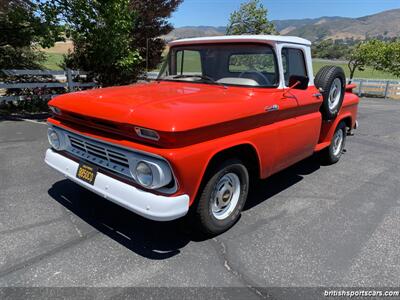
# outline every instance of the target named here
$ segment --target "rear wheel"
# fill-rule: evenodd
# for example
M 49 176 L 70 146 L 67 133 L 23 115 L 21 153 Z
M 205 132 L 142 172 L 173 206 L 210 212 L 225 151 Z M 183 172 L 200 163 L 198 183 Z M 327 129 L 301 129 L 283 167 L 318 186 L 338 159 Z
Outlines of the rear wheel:
M 196 227 L 204 234 L 209 235 L 216 235 L 225 231 L 235 224 L 239 217 L 246 200 L 248 194 L 249 180 L 248 170 L 241 161 L 234 159 L 226 161 L 219 166 L 213 169 L 201 193 L 195 208 L 194 214 Z
M 327 164 L 333 164 L 339 161 L 340 158 L 343 152 L 345 146 L 346 136 L 346 124 L 342 121 L 337 127 L 331 141 L 331 143 L 329 147 L 323 150 L 322 149 L 321 155 L 322 161 Z
M 335 66 L 325 66 L 320 69 L 315 78 L 315 85 L 320 91 L 323 97 L 323 102 L 320 109 L 324 120 L 331 120 L 336 118 L 341 108 L 345 93 L 345 75 L 343 69 L 339 67 Z

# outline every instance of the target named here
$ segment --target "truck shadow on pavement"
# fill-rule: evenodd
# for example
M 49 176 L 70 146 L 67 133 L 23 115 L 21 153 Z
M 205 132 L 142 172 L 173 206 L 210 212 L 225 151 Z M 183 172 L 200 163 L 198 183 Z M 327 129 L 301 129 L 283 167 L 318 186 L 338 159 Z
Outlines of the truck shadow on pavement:
M 55 183 L 49 190 L 48 194 L 54 199 L 82 220 L 93 227 L 97 230 L 113 239 L 132 251 L 142 256 L 155 260 L 166 259 L 176 255 L 180 253 L 179 249 L 183 248 L 190 242 L 190 238 L 185 234 L 181 228 L 180 220 L 168 222 L 156 222 L 148 220 L 105 199 L 83 188 L 69 180 L 63 180 Z M 86 227 L 79 219 L 74 225 Z
M 305 175 L 308 175 L 320 169 L 321 165 L 320 161 L 317 154 L 301 161 L 290 167 L 275 174 L 268 178 L 263 180 L 259 180 L 252 185 L 254 186 L 250 188 L 249 195 L 243 210 L 245 211 L 250 209 L 254 207 L 294 185 L 303 180 Z
M 48 191 L 49 195 L 72 213 L 81 219 L 74 222 L 74 226 L 83 227 L 82 231 L 87 231 L 87 223 L 96 229 L 132 251 L 146 258 L 157 260 L 167 259 L 179 254 L 181 249 L 189 243 L 204 240 L 192 232 L 188 223 L 183 219 L 167 222 L 157 222 L 145 219 L 91 192 L 68 180 L 62 180 L 54 184 Z M 245 206 L 245 210 L 249 210 L 302 180 L 303 176 L 311 173 L 319 169 L 320 165 L 316 157 L 311 157 L 265 180 L 261 180 L 255 183 Z

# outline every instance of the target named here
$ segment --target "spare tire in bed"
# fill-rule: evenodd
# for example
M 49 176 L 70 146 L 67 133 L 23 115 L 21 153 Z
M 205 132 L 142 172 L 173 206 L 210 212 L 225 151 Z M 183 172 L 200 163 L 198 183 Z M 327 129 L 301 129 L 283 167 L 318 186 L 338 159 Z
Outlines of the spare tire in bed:
M 342 68 L 335 66 L 323 66 L 318 72 L 314 80 L 315 85 L 319 90 L 323 97 L 323 102 L 320 108 L 321 113 L 324 120 L 331 120 L 336 118 L 339 112 L 342 105 L 345 93 L 345 89 L 346 79 L 345 74 Z

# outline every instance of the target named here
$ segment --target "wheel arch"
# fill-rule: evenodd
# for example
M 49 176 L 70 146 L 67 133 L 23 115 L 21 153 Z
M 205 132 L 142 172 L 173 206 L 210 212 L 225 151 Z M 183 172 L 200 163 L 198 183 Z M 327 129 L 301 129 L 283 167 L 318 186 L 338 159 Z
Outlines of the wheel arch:
M 250 142 L 243 143 L 232 145 L 216 150 L 209 158 L 205 168 L 199 185 L 196 191 L 194 199 L 196 199 L 210 175 L 216 166 L 226 160 L 232 158 L 236 158 L 242 161 L 245 165 L 249 172 L 250 179 L 253 178 L 260 178 L 261 174 L 261 163 L 259 154 L 256 147 Z
M 324 121 L 322 125 L 320 137 L 319 142 L 319 144 L 324 144 L 329 145 L 336 129 L 340 122 L 344 121 L 347 127 L 351 128 L 352 126 L 353 118 L 350 112 L 349 112 L 342 114 L 338 117 L 332 122 L 328 122 Z
M 344 116 L 344 117 L 340 119 L 339 123 L 337 125 L 341 122 L 345 122 L 346 126 L 346 127 L 351 128 L 352 128 L 352 116 L 350 115 L 346 116 Z
M 207 164 L 205 174 L 211 170 L 212 170 L 212 167 L 221 162 L 230 158 L 236 158 L 242 161 L 248 169 L 249 173 L 254 172 L 251 174 L 260 177 L 260 158 L 257 150 L 255 146 L 250 143 L 240 143 L 242 144 L 233 145 L 217 151 L 212 155 Z

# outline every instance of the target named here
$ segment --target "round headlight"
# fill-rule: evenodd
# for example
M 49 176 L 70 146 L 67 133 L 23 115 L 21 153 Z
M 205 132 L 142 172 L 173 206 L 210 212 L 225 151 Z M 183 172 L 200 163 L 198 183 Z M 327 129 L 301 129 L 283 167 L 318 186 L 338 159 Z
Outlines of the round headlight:
M 152 170 L 148 164 L 142 161 L 136 165 L 136 177 L 139 183 L 144 186 L 146 187 L 150 187 L 152 185 L 153 181 L 153 174 Z
M 56 150 L 60 150 L 61 148 L 61 141 L 59 136 L 57 132 L 54 130 L 50 128 L 48 130 L 48 140 L 51 146 Z
M 61 115 L 61 110 L 58 108 L 53 106 L 49 106 L 50 110 L 55 114 L 57 115 Z

